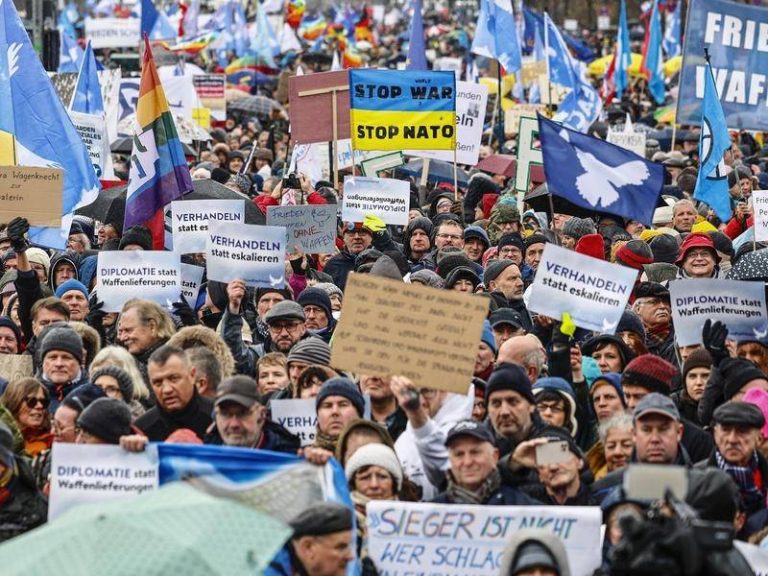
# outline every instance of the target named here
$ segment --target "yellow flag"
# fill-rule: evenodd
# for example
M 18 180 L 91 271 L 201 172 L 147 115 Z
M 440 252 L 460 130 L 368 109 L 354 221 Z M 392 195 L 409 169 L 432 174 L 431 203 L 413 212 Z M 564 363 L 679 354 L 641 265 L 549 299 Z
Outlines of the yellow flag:
M 6 132 L 0 130 L 0 166 L 16 166 L 15 141 L 13 134 Z

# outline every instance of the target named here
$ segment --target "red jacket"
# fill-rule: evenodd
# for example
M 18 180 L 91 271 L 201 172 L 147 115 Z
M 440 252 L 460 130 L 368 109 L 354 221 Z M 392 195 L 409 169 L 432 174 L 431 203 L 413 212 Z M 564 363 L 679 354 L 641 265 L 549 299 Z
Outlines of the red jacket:
M 731 240 L 735 239 L 753 225 L 753 217 L 751 216 L 744 221 L 739 221 L 738 217 L 733 217 L 726 226 L 724 232 Z

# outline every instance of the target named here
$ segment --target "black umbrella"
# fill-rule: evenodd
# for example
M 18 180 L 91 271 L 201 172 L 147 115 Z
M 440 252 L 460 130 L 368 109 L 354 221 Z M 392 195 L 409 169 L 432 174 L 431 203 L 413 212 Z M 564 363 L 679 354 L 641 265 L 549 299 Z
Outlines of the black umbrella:
M 282 105 L 278 102 L 265 96 L 255 95 L 238 99 L 227 103 L 227 109 L 231 111 L 239 111 L 256 114 L 270 115 L 273 110 L 283 111 Z
M 429 162 L 428 182 L 447 182 L 452 184 L 454 180 L 454 171 L 453 164 L 449 162 L 434 159 Z M 396 171 L 418 178 L 422 176 L 424 163 L 424 159 L 418 158 L 414 158 L 404 165 L 397 168 Z M 469 175 L 465 170 L 457 167 L 456 172 L 458 186 L 468 186 Z
M 768 282 L 768 249 L 760 248 L 756 251 L 752 251 L 742 255 L 731 268 L 727 275 L 728 279 L 735 280 Z
M 555 213 L 566 214 L 583 218 L 588 218 L 593 217 L 596 213 L 595 211 L 583 208 L 572 203 L 565 199 L 558 196 L 552 196 L 552 204 L 550 205 L 549 193 L 546 183 L 538 186 L 526 194 L 524 198 L 525 203 L 536 212 L 543 212 L 550 213 L 553 206 Z
M 133 150 L 133 138 L 126 136 L 119 136 L 110 146 L 111 152 L 125 154 L 131 154 Z M 197 152 L 190 146 L 182 141 L 183 152 L 185 156 L 197 156 Z

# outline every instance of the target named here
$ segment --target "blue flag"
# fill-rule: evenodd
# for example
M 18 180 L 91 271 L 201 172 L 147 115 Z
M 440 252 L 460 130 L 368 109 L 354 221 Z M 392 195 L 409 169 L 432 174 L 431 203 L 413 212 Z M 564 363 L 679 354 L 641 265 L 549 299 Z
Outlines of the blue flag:
M 516 26 L 512 9 L 511 0 L 481 0 L 480 8 L 475 35 L 472 45 L 472 52 L 481 56 L 497 59 L 502 67 L 508 72 L 516 72 L 521 69 L 522 61 L 521 50 L 517 35 L 515 32 Z
M 546 13 L 544 16 L 544 32 L 545 52 L 547 56 L 547 61 L 549 80 L 554 83 L 567 88 L 574 89 L 577 83 L 577 79 L 575 75 L 573 59 L 564 40 L 557 27 Z
M 14 135 L 19 165 L 61 168 L 64 172 L 62 224 L 61 228 L 31 228 L 30 236 L 31 241 L 53 248 L 64 249 L 75 208 L 92 202 L 98 193 L 99 185 L 88 151 L 69 118 L 35 51 L 13 3 L 9 0 L 0 0 L 0 130 Z
M 155 8 L 153 0 L 141 0 L 141 23 L 140 28 L 142 37 L 145 35 L 150 36 L 154 28 L 159 16 L 157 9 Z
M 421 0 L 413 0 L 412 4 L 413 10 L 413 15 L 411 25 L 407 63 L 407 70 L 428 70 L 427 60 L 425 52 L 424 31 L 422 16 L 422 4 Z
M 631 64 L 631 59 L 630 38 L 626 12 L 626 5 L 625 0 L 621 0 L 620 9 L 619 27 L 615 51 L 616 64 L 614 73 L 616 97 L 620 100 L 626 90 L 629 86 L 629 68 Z
M 569 129 L 539 115 L 539 130 L 544 169 L 549 193 L 567 200 L 580 207 L 623 217 L 650 225 L 655 207 L 664 184 L 664 169 L 662 165 L 648 161 L 630 151 L 597 138 Z
M 70 106 L 70 110 L 86 114 L 100 114 L 105 112 L 103 100 L 98 76 L 95 56 L 89 40 L 79 72 L 75 89 Z
M 662 50 L 662 38 L 661 21 L 658 4 L 658 0 L 654 0 L 653 7 L 649 23 L 649 31 L 647 35 L 644 50 L 642 67 L 648 78 L 648 88 L 651 95 L 657 104 L 663 103 L 665 99 L 665 89 Z
M 667 3 L 668 9 L 665 16 L 665 27 L 663 41 L 663 49 L 669 59 L 680 55 L 682 51 L 680 41 L 680 29 L 681 25 L 680 6 L 682 0 L 675 0 L 674 6 L 673 10 L 669 10 L 670 2 Z
M 699 144 L 699 156 L 701 161 L 694 193 L 694 198 L 704 202 L 714 209 L 721 221 L 727 221 L 731 215 L 731 208 L 729 190 L 723 157 L 726 151 L 732 147 L 722 107 L 715 84 L 711 67 L 708 63 L 705 76 L 704 96 L 702 106 L 701 129 Z
M 57 71 L 59 73 L 77 73 L 84 53 L 74 38 L 67 33 L 64 29 L 60 27 L 60 48 L 59 65 Z

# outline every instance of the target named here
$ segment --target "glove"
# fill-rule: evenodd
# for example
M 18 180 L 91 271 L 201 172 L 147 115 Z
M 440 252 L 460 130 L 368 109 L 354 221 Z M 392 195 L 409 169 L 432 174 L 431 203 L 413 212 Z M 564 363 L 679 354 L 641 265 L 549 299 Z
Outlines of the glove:
M 89 312 L 86 317 L 85 322 L 92 327 L 98 330 L 98 327 L 103 325 L 103 320 L 107 313 L 103 309 L 104 305 L 104 301 L 99 301 L 94 294 L 90 299 L 89 305 L 90 307 Z
M 382 232 L 386 229 L 386 225 L 384 221 L 380 218 L 372 214 L 367 214 L 364 218 L 363 225 L 374 233 L 378 233 Z
M 702 338 L 705 349 L 709 352 L 713 360 L 713 365 L 718 366 L 722 360 L 729 357 L 729 353 L 726 346 L 726 341 L 728 334 L 728 330 L 726 325 L 719 321 L 712 322 L 712 319 L 707 319 L 704 324 L 702 334 Z
M 198 320 L 194 311 L 185 300 L 183 294 L 182 294 L 179 301 L 172 303 L 173 313 L 181 322 L 183 326 L 193 326 L 198 324 Z
M 29 224 L 25 217 L 16 217 L 8 223 L 6 230 L 9 238 L 11 242 L 11 246 L 16 253 L 22 253 L 30 246 L 25 236 L 29 229 Z
M 562 315 L 562 323 L 560 329 L 561 332 L 566 335 L 570 338 L 572 338 L 577 328 L 571 317 L 570 313 L 564 312 Z
M 458 200 L 453 203 L 451 207 L 450 212 L 458 216 L 463 220 L 464 217 L 463 202 Z

